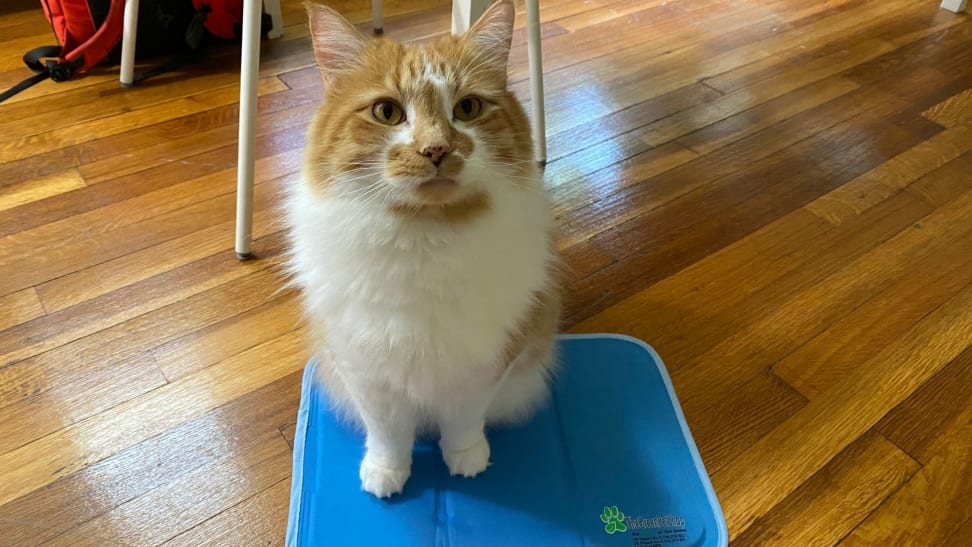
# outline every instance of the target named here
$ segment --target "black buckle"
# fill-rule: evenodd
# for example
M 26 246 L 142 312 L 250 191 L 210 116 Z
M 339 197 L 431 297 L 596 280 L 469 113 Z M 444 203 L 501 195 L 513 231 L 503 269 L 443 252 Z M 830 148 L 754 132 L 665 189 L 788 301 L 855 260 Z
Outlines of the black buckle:
M 70 79 L 73 73 L 73 66 L 70 64 L 62 64 L 52 60 L 48 60 L 46 63 L 46 67 L 50 76 L 50 78 L 56 82 L 61 82 Z

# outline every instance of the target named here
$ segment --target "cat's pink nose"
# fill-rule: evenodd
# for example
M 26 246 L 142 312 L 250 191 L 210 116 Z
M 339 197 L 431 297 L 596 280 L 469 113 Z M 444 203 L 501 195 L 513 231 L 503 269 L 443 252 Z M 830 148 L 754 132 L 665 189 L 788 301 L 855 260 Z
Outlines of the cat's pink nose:
M 441 145 L 439 146 L 426 146 L 421 152 L 422 155 L 428 157 L 437 168 L 450 152 L 451 154 L 451 148 L 447 145 Z

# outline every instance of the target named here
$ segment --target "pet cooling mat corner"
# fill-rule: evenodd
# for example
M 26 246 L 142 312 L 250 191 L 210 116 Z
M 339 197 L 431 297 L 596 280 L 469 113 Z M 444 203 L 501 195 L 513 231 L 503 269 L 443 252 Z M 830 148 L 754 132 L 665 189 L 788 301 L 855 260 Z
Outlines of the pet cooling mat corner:
M 387 500 L 379 500 L 360 490 L 358 467 L 363 451 L 363 436 L 332 417 L 324 392 L 314 380 L 314 362 L 305 370 L 294 445 L 294 466 L 286 544 L 290 546 L 483 546 L 547 546 L 704 547 L 728 545 L 728 535 L 723 515 L 660 358 L 653 349 L 639 340 L 618 335 L 564 335 L 559 338 L 562 366 L 555 381 L 552 400 L 526 425 L 488 430 L 492 465 L 473 480 L 449 476 L 435 443 L 422 441 L 416 445 L 411 476 L 402 494 Z

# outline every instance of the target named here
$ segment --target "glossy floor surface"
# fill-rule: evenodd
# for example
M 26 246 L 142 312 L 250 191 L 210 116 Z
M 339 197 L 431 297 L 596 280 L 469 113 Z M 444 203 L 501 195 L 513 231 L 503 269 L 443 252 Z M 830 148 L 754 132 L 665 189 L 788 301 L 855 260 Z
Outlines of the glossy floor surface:
M 664 358 L 727 517 L 733 545 L 972 545 L 972 57 L 972 17 L 939 10 L 935 0 L 543 0 L 542 7 L 550 162 L 546 171 L 562 226 L 561 248 L 572 268 L 567 326 L 575 332 L 612 331 L 635 335 L 651 343 Z M 232 47 L 218 49 L 196 66 L 122 90 L 112 69 L 67 83 L 44 82 L 0 105 L 0 545 L 274 545 L 282 543 L 288 504 L 292 432 L 305 353 L 293 294 L 280 293 L 278 192 L 297 177 L 304 128 L 322 92 L 299 3 L 285 1 L 286 37 L 265 45 L 261 79 L 255 226 L 258 260 L 240 264 L 232 254 L 239 54 Z M 0 10 L 0 88 L 28 76 L 19 56 L 52 38 L 37 2 L 14 0 Z M 386 34 L 406 41 L 449 30 L 448 0 L 386 1 Z M 512 87 L 525 100 L 529 95 L 522 13 L 511 59 Z M 333 5 L 368 30 L 369 2 L 336 0 Z

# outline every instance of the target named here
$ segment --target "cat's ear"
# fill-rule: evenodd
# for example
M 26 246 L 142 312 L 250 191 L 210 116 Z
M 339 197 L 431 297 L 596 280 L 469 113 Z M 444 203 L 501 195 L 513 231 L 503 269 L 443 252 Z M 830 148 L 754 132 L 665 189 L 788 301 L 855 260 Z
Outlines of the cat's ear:
M 499 0 L 490 6 L 470 29 L 465 33 L 464 38 L 491 53 L 494 59 L 505 67 L 508 60 L 512 37 L 515 15 L 515 8 L 512 0 Z
M 307 0 L 305 6 L 309 20 L 310 32 L 315 56 L 326 84 L 330 82 L 340 72 L 353 68 L 358 65 L 367 44 L 367 38 L 363 35 L 342 17 L 338 12 L 329 7 L 312 0 Z

